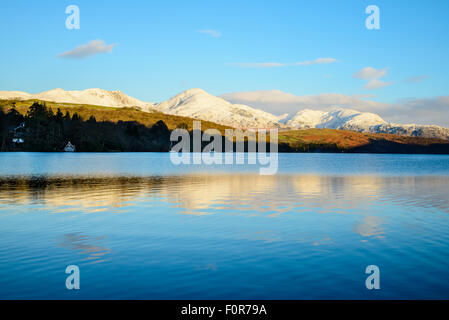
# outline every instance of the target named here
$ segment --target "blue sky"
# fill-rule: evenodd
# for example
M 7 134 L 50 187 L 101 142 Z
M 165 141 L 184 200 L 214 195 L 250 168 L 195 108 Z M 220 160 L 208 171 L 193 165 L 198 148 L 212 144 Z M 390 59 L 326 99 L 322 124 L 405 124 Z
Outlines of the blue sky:
M 211 1 L 92 1 L 19 1 L 2 2 L 0 13 L 1 48 L 0 53 L 0 90 L 16 90 L 34 93 L 58 87 L 68 90 L 78 90 L 95 87 L 110 90 L 119 90 L 144 101 L 161 101 L 189 88 L 198 87 L 216 95 L 237 92 L 268 90 L 279 90 L 299 96 L 332 93 L 347 95 L 361 95 L 380 103 L 397 103 L 406 99 L 423 99 L 449 95 L 449 40 L 449 1 L 354 0 L 336 1 Z M 115 45 L 111 52 L 101 53 L 82 59 L 68 59 L 57 55 L 98 39 Z M 388 85 L 375 89 L 365 89 L 368 80 L 355 78 L 354 74 L 367 66 L 386 73 L 380 80 Z M 380 30 L 368 30 L 365 26 L 365 8 L 372 3 L 380 8 Z M 67 5 L 76 4 L 80 9 L 80 30 L 68 30 L 65 26 Z M 333 58 L 339 62 L 320 64 L 293 65 L 298 62 L 313 61 L 319 58 Z M 257 67 L 256 63 L 275 63 L 281 65 L 273 67 Z M 203 30 L 215 30 L 208 33 Z

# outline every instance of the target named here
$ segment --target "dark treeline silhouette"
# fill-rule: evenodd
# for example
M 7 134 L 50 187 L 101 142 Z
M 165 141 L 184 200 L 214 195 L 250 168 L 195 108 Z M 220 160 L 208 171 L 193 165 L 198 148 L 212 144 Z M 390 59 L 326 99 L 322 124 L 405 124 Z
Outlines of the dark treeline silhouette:
M 150 127 L 134 122 L 126 122 L 120 121 L 116 123 L 105 121 L 98 122 L 92 115 L 88 120 L 83 120 L 76 112 L 71 116 L 67 111 L 65 115 L 59 109 L 55 112 L 44 104 L 35 102 L 28 110 L 25 116 L 21 115 L 13 106 L 7 113 L 0 109 L 0 135 L 1 151 L 39 151 L 43 152 L 62 151 L 69 141 L 76 147 L 76 151 L 91 152 L 125 151 L 129 152 L 152 151 L 169 151 L 170 143 L 170 131 L 162 120 Z

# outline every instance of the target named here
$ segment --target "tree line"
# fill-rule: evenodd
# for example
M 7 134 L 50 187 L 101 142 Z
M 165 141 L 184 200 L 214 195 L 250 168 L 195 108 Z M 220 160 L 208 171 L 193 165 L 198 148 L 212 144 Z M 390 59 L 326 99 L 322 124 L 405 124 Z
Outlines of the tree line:
M 13 107 L 8 111 L 0 109 L 0 144 L 1 151 L 28 151 L 51 152 L 63 151 L 69 141 L 76 147 L 76 151 L 87 152 L 109 152 L 113 151 L 122 152 L 158 152 L 169 151 L 170 145 L 170 131 L 162 120 L 149 127 L 134 121 L 120 121 L 116 123 L 108 121 L 97 121 L 93 115 L 87 120 L 83 119 L 76 113 L 71 114 L 67 111 L 64 115 L 59 108 L 55 112 L 43 103 L 35 102 L 29 108 L 26 115 L 22 115 Z

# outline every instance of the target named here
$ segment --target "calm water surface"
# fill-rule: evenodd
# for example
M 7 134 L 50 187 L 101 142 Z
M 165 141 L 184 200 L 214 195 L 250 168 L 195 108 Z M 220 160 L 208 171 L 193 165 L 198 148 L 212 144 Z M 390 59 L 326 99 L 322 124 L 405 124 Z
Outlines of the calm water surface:
M 280 154 L 278 175 L 260 177 L 257 166 L 172 166 L 168 154 L 1 153 L 0 158 L 0 299 L 43 299 L 317 299 L 449 299 L 449 156 L 425 155 Z M 81 290 L 71 292 L 65 288 L 65 267 L 76 264 L 81 270 Z M 365 287 L 365 267 L 372 264 L 379 266 L 381 273 L 381 289 L 369 291 Z

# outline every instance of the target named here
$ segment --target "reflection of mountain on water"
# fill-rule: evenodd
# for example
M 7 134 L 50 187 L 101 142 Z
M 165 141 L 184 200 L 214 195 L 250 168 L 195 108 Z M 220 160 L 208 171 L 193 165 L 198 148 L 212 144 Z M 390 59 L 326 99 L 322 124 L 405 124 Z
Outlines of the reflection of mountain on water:
M 238 215 L 264 215 L 268 217 L 274 217 L 284 213 L 307 212 L 309 208 L 316 208 L 323 212 L 349 213 L 354 208 L 358 208 L 358 214 L 364 214 L 363 209 L 373 202 L 390 204 L 399 203 L 408 207 L 412 210 L 432 207 L 449 212 L 449 204 L 447 197 L 449 186 L 449 177 L 421 176 L 411 177 L 349 176 L 334 177 L 330 176 L 300 175 L 261 176 L 257 175 L 197 175 L 157 177 L 74 178 L 14 178 L 0 179 L 0 204 L 4 207 L 16 204 L 43 205 L 55 212 L 81 212 L 85 213 L 121 211 L 132 205 L 157 201 L 164 201 L 179 209 L 179 213 L 202 215 L 226 212 Z

